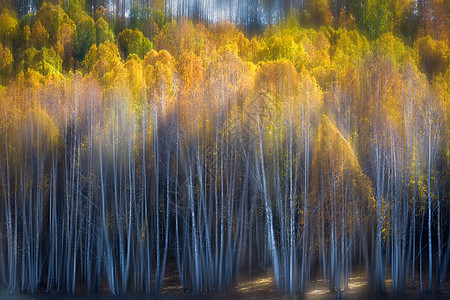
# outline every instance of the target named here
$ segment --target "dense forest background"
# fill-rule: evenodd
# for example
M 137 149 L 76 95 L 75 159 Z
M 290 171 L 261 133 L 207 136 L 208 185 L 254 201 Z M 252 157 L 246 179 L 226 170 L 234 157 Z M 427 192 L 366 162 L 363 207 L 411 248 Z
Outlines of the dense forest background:
M 195 293 L 225 293 L 243 275 L 264 270 L 272 274 L 279 294 L 304 294 L 312 278 L 323 278 L 338 296 L 343 295 L 355 266 L 364 269 L 369 288 L 381 296 L 386 290 L 386 280 L 391 280 L 395 296 L 414 286 L 418 293 L 440 291 L 446 279 L 450 257 L 450 114 L 450 9 L 449 0 L 292 0 L 288 1 L 200 0 L 85 0 L 1 0 L 0 5 L 0 285 L 1 293 L 60 291 L 77 292 L 80 286 L 92 293 L 105 284 L 111 294 L 136 293 L 156 294 L 162 290 L 166 272 L 177 272 L 180 286 Z

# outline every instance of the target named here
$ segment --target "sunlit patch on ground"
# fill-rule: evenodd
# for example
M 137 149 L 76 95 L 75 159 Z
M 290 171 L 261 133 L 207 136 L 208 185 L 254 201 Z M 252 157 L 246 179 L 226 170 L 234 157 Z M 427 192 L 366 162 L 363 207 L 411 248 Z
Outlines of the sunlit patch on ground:
M 264 277 L 259 277 L 252 279 L 246 280 L 242 282 L 240 282 L 236 288 L 237 293 L 243 293 L 243 294 L 260 290 L 269 291 L 272 289 L 275 291 L 274 288 L 275 288 L 274 283 L 272 277 L 268 276 Z
M 177 267 L 175 263 L 171 262 L 171 263 L 167 265 L 167 270 L 166 274 L 169 274 L 164 277 L 163 288 L 161 294 L 164 295 L 169 295 L 180 294 L 183 292 L 183 288 L 180 284 L 180 280 Z
M 314 296 L 323 295 L 329 292 L 329 290 L 323 289 L 315 289 L 311 290 L 307 292 L 306 291 L 306 296 Z
M 258 299 L 279 298 L 279 296 L 276 291 L 275 284 L 272 277 L 267 274 L 263 274 L 256 277 L 241 280 L 234 290 L 236 295 L 248 298 Z M 318 279 L 311 282 L 307 291 L 305 294 L 306 299 L 333 299 L 336 297 L 336 293 L 330 291 L 328 283 L 322 279 Z M 350 290 L 343 291 L 345 297 L 351 297 L 348 299 L 358 299 L 367 292 L 367 284 L 365 276 L 355 276 L 350 278 L 349 285 Z M 287 300 L 290 296 L 285 296 Z
M 349 283 L 348 285 L 350 289 L 360 288 L 362 287 L 366 287 L 367 285 L 366 278 L 361 276 L 358 276 L 350 278 Z
M 164 286 L 162 291 L 161 294 L 171 294 L 175 292 L 178 293 L 180 293 L 183 289 L 181 285 L 174 285 L 170 286 Z

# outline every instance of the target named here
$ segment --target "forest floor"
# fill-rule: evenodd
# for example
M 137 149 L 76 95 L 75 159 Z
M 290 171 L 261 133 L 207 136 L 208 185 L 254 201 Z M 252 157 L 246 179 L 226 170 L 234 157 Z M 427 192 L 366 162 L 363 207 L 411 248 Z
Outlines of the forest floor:
M 244 279 L 240 281 L 230 294 L 231 298 L 241 299 L 290 299 L 290 296 L 279 296 L 276 291 L 275 284 L 271 277 L 267 274 L 261 274 L 261 275 Z M 386 295 L 382 296 L 377 296 L 368 289 L 365 272 L 354 274 L 349 281 L 349 289 L 343 292 L 342 299 L 387 300 L 396 299 L 400 298 L 394 296 L 392 292 L 392 280 L 386 280 Z M 336 292 L 331 292 L 328 284 L 322 280 L 318 279 L 312 281 L 307 289 L 304 300 L 327 300 L 336 299 Z M 401 299 L 416 300 L 422 299 L 425 300 L 439 300 L 450 299 L 450 283 L 447 282 L 440 294 L 421 294 L 418 286 L 415 290 L 409 287 Z
M 17 299 L 22 300 L 29 300 L 33 299 L 42 300 L 71 299 L 75 300 L 94 299 L 100 300 L 107 299 L 127 300 L 130 299 L 160 299 L 165 300 L 176 299 L 216 299 L 220 300 L 225 299 L 291 299 L 291 296 L 281 296 L 276 292 L 275 284 L 269 271 L 251 275 L 243 275 L 235 286 L 226 293 L 220 296 L 212 294 L 204 294 L 200 296 L 195 296 L 189 291 L 184 291 L 179 284 L 178 276 L 176 268 L 166 273 L 170 274 L 164 278 L 164 288 L 160 295 L 149 297 L 137 296 L 132 294 L 121 296 L 111 296 L 108 291 L 106 283 L 101 286 L 99 292 L 94 295 L 86 294 L 83 287 L 79 288 L 76 294 L 57 293 L 56 290 L 46 294 L 44 289 L 37 295 L 30 295 L 18 294 L 10 296 L 4 296 L 0 295 L 1 300 Z M 343 299 L 386 300 L 396 299 L 419 300 L 439 300 L 450 299 L 450 282 L 446 282 L 440 294 L 435 293 L 429 294 L 421 294 L 417 281 L 416 289 L 408 288 L 402 298 L 395 297 L 392 292 L 392 280 L 386 280 L 386 296 L 377 296 L 372 292 L 369 291 L 366 280 L 366 276 L 364 272 L 354 272 L 350 278 L 349 283 L 349 290 L 343 292 Z M 304 299 L 309 300 L 327 300 L 336 299 L 336 292 L 330 292 L 328 284 L 320 279 L 312 281 L 308 288 Z

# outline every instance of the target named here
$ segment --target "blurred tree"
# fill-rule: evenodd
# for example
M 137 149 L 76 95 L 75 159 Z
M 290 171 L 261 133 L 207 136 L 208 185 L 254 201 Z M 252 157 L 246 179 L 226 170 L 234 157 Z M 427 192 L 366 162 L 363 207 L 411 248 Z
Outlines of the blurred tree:
M 104 43 L 108 41 L 110 42 L 114 41 L 114 34 L 110 28 L 109 27 L 108 23 L 101 17 L 99 18 L 98 18 L 95 24 L 96 37 L 96 41 L 97 45 Z
M 254 36 L 249 42 L 246 55 L 247 60 L 256 63 L 262 60 L 263 60 L 265 46 L 265 42 L 262 38 L 258 36 Z
M 42 49 L 38 50 L 32 47 L 24 51 L 22 55 L 22 60 L 19 69 L 26 71 L 29 69 L 32 69 L 40 73 L 45 76 L 54 73 L 60 73 L 62 70 L 62 60 L 53 48 L 47 48 L 43 47 Z
M 320 25 L 331 25 L 333 22 L 333 15 L 329 6 L 330 1 L 326 0 L 310 0 L 306 2 L 306 7 L 308 11 L 309 20 L 312 24 L 317 26 Z
M 448 25 L 450 21 L 450 4 L 448 0 L 436 0 L 432 1 L 426 0 L 417 0 L 416 11 L 418 19 L 418 24 L 419 36 L 424 36 L 429 35 L 436 39 L 444 40 L 450 38 L 450 29 Z
M 107 21 L 108 21 L 109 24 L 111 24 L 110 21 L 110 15 L 107 7 L 105 6 L 101 6 L 97 8 L 96 9 L 94 13 L 94 19 L 97 20 L 100 18 L 102 18 Z
M 106 42 L 98 46 L 94 45 L 91 47 L 83 62 L 83 65 L 86 72 L 89 73 L 96 78 L 103 87 L 106 90 L 114 86 L 118 81 L 123 73 L 123 68 L 120 57 L 118 49 L 116 45 L 110 42 Z
M 347 30 L 351 30 L 355 29 L 356 25 L 356 21 L 352 13 L 348 13 L 345 9 L 341 9 L 340 13 L 337 19 L 337 22 L 338 26 L 342 28 L 346 28 Z
M 159 30 L 161 30 L 167 22 L 168 20 L 168 18 L 163 9 L 159 8 L 158 8 L 151 10 L 151 17 L 154 23 L 158 26 Z
M 153 45 L 148 38 L 144 37 L 141 31 L 135 30 L 126 29 L 120 33 L 117 37 L 117 41 L 118 43 L 119 49 L 123 54 L 125 58 L 130 54 L 136 54 L 142 58 L 153 48 Z
M 411 51 L 411 49 L 404 44 L 401 39 L 395 36 L 391 33 L 385 33 L 380 36 L 375 42 L 374 47 L 374 53 L 380 57 L 384 57 L 386 59 L 390 59 L 397 64 L 395 66 L 400 66 Z
M 345 3 L 345 10 L 346 14 L 350 14 L 355 17 L 355 20 L 358 26 L 361 26 L 363 23 L 362 13 L 366 3 L 365 2 L 364 0 L 346 0 Z
M 154 8 L 146 8 L 141 11 L 141 19 L 139 23 L 139 29 L 143 31 L 145 37 L 149 37 L 152 41 L 157 34 L 161 31 L 168 22 L 170 22 L 170 17 L 166 15 L 164 11 L 160 9 L 152 7 Z
M 22 31 L 22 40 L 26 48 L 27 47 L 29 46 L 29 40 L 31 36 L 31 31 L 29 25 L 25 25 Z
M 109 4 L 109 0 L 86 0 L 86 2 L 87 12 L 92 16 L 94 16 L 97 10 L 103 7 L 105 7 Z
M 66 63 L 70 66 L 70 62 L 73 58 L 75 43 L 76 32 L 73 27 L 68 24 L 69 23 L 64 23 L 57 32 L 55 49 L 62 59 Z
M 2 5 L 7 8 L 15 10 L 18 13 L 19 17 L 23 16 L 34 11 L 37 11 L 41 6 L 44 0 L 3 0 L 2 2 L 1 0 L 0 9 Z
M 446 40 L 440 41 L 434 39 L 428 35 L 428 36 L 420 38 L 416 41 L 415 46 L 416 51 L 418 55 L 420 64 L 423 70 L 427 74 L 429 78 L 440 73 L 444 73 L 448 67 L 450 63 L 450 52 L 448 44 Z
M 35 24 L 34 24 L 31 32 L 30 43 L 31 46 L 36 48 L 39 49 L 43 47 L 47 47 L 49 44 L 49 35 L 47 31 L 38 19 Z
M 416 8 L 414 2 L 410 2 L 410 4 L 405 7 L 402 14 L 398 20 L 397 23 L 398 30 L 409 44 L 412 44 L 417 37 L 418 31 L 419 20 Z
M 391 29 L 397 32 L 405 13 L 414 1 L 408 0 L 397 0 L 393 1 L 389 1 L 387 4 L 387 7 L 391 15 L 392 20 L 393 24 Z
M 96 43 L 96 27 L 94 21 L 87 13 L 83 11 L 79 11 L 76 15 L 74 20 L 76 25 L 77 33 L 77 39 L 75 51 L 75 58 L 79 60 L 79 61 L 83 60 L 92 45 Z
M 146 89 L 146 84 L 144 74 L 144 70 L 142 60 L 135 54 L 130 54 L 124 66 L 127 72 L 127 79 L 128 87 L 131 93 L 133 102 L 132 101 L 133 106 L 138 112 L 141 111 L 142 106 L 146 99 L 145 95 Z
M 131 29 L 137 29 L 142 30 L 143 26 L 142 27 L 143 23 L 144 15 L 143 7 L 140 6 L 137 0 L 135 0 L 131 5 L 130 13 L 129 18 L 129 26 L 127 26 Z
M 323 218 L 327 226 L 322 227 L 322 236 L 332 236 L 322 242 L 327 243 L 326 248 L 332 258 L 329 270 L 330 288 L 337 290 L 337 298 L 342 295 L 342 286 L 348 288 L 348 268 L 344 268 L 349 258 L 350 253 L 344 250 L 349 242 L 350 237 L 358 231 L 358 226 L 369 224 L 370 217 L 376 207 L 373 195 L 372 183 L 362 170 L 355 152 L 351 145 L 342 135 L 338 128 L 330 120 L 324 113 L 320 121 L 316 142 L 313 152 L 312 171 L 311 199 L 317 199 L 316 206 L 319 210 L 318 219 Z
M 55 5 L 49 2 L 44 2 L 40 9 L 36 14 L 36 20 L 40 22 L 48 33 L 51 43 L 57 42 L 55 41 L 56 35 L 63 22 L 70 23 L 70 19 L 66 13 L 59 4 Z
M 0 15 L 0 41 L 4 46 L 8 46 L 11 48 L 12 43 L 15 38 L 17 37 L 19 26 L 18 21 L 15 16 L 15 15 L 12 11 L 7 9 L 3 9 L 2 13 Z
M 29 13 L 27 14 L 22 16 L 19 20 L 19 27 L 22 28 L 26 25 L 32 26 L 36 20 L 36 14 L 34 13 Z
M 77 14 L 81 12 L 81 11 L 85 12 L 86 7 L 87 8 L 86 4 L 86 0 L 72 0 L 68 1 L 62 0 L 58 0 L 58 4 L 63 8 L 72 19 L 75 19 Z
M 274 62 L 269 61 L 263 64 L 258 71 L 256 75 L 256 86 L 260 87 L 260 91 L 265 93 L 268 97 L 274 101 L 271 105 L 275 105 L 278 107 L 287 99 L 288 99 L 298 92 L 299 87 L 298 74 L 292 63 L 287 60 L 281 60 Z
M 154 40 L 155 48 L 159 50 L 166 49 L 173 57 L 179 57 L 183 51 L 191 51 L 198 56 L 202 50 L 207 49 L 204 44 L 207 42 L 206 31 L 205 27 L 200 24 L 197 28 L 192 21 L 183 18 L 177 21 L 173 20 L 166 24 Z
M 190 51 L 185 51 L 178 60 L 177 67 L 178 73 L 180 76 L 182 84 L 181 86 L 181 90 L 183 94 L 187 95 L 195 91 L 203 80 L 204 70 L 201 60 L 194 53 Z
M 173 108 L 174 100 L 173 102 L 176 87 L 175 83 L 176 65 L 175 59 L 165 50 L 158 51 L 152 50 L 145 56 L 144 63 L 144 70 L 145 78 L 148 90 L 148 97 L 154 101 L 154 103 L 158 104 L 164 114 L 165 113 Z
M 293 61 L 298 52 L 299 44 L 295 43 L 294 38 L 290 35 L 286 34 L 282 34 L 279 38 L 279 36 L 272 35 L 266 42 L 267 52 L 264 57 L 269 60 L 287 59 Z
M 0 42 L 0 85 L 4 85 L 8 80 L 11 72 L 12 70 L 13 57 L 10 51 L 7 47 L 3 47 L 3 46 Z
M 338 29 L 336 33 L 337 33 L 337 39 L 335 44 L 332 50 L 333 58 L 333 62 L 342 68 L 350 65 L 354 66 L 358 65 L 363 62 L 363 60 L 370 52 L 370 45 L 366 38 L 362 35 L 359 35 L 357 30 L 349 31 L 345 30 L 347 29 Z
M 389 3 L 389 0 L 368 0 L 364 8 L 362 15 L 362 27 L 367 33 L 370 39 L 375 39 L 381 34 L 385 32 L 390 30 L 392 15 L 388 7 Z

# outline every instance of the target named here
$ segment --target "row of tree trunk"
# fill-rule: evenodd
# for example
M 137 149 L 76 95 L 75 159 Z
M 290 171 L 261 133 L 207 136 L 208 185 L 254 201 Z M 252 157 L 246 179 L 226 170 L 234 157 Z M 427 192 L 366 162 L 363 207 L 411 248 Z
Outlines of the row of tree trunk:
M 199 86 L 188 88 L 187 82 L 174 96 L 167 88 L 169 78 L 163 78 L 158 88 L 148 90 L 141 102 L 134 102 L 126 89 L 117 89 L 103 95 L 98 86 L 76 75 L 61 86 L 48 85 L 36 90 L 15 91 L 13 85 L 1 108 L 0 191 L 0 283 L 10 294 L 18 290 L 31 293 L 53 290 L 75 292 L 83 282 L 91 293 L 106 283 L 112 295 L 130 292 L 157 293 L 163 290 L 168 261 L 175 261 L 181 286 L 198 294 L 207 291 L 222 293 L 236 283 L 243 272 L 270 270 L 279 292 L 293 295 L 305 292 L 312 277 L 319 272 L 339 297 L 347 286 L 354 265 L 364 266 L 370 285 L 382 294 L 386 277 L 392 278 L 394 293 L 403 293 L 410 278 L 415 283 L 417 265 L 422 289 L 422 274 L 428 274 L 427 289 L 432 290 L 434 264 L 437 270 L 434 277 L 439 290 L 445 277 L 450 251 L 442 236 L 450 232 L 443 226 L 449 217 L 443 206 L 440 180 L 443 119 L 439 102 L 431 96 L 414 95 L 415 78 L 405 73 L 403 107 L 404 129 L 389 122 L 382 91 L 388 80 L 375 72 L 366 77 L 371 115 L 367 152 L 370 177 L 364 173 L 348 135 L 341 117 L 330 104 L 329 112 L 337 120 L 333 123 L 323 112 L 321 92 L 313 78 L 303 74 L 294 92 L 286 88 L 298 77 L 284 73 L 253 97 L 241 98 L 238 85 L 246 75 L 233 64 L 227 68 L 219 66 L 207 93 Z M 417 98 L 424 99 L 424 110 L 416 108 Z

